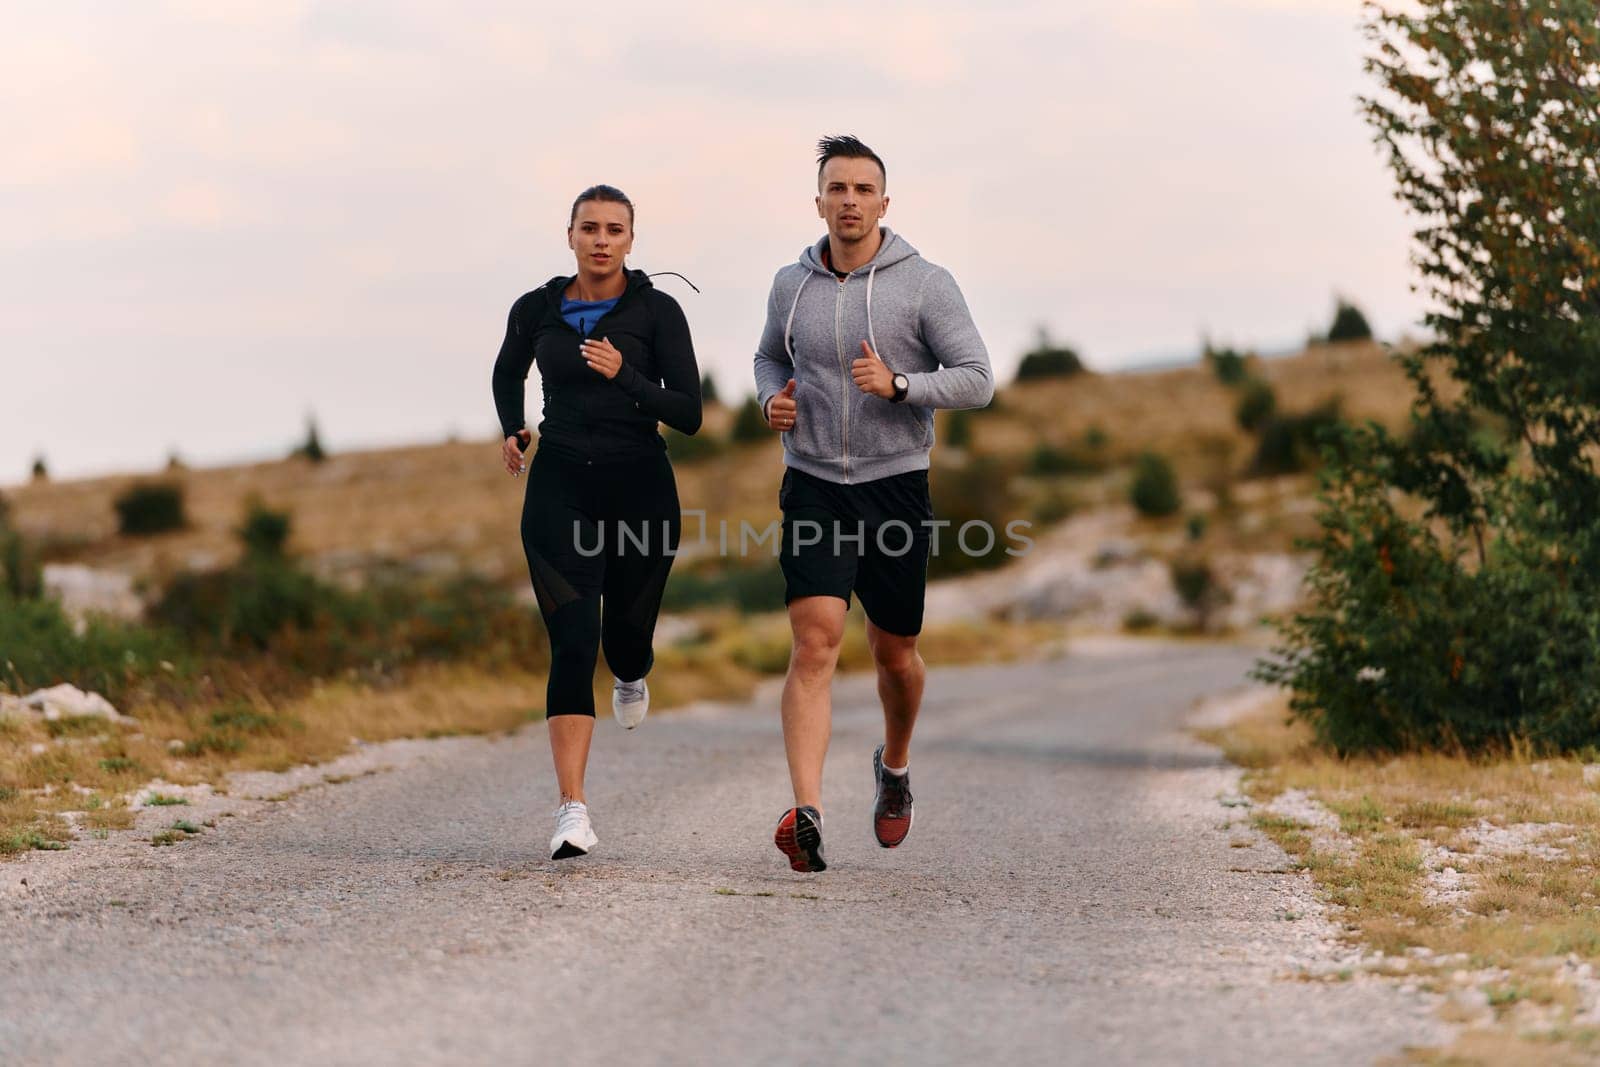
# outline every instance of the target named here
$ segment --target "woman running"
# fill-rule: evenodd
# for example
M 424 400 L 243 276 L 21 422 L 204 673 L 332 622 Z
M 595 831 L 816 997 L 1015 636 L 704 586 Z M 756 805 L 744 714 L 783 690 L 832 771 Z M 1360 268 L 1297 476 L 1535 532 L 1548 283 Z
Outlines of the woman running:
M 514 302 L 493 374 L 493 393 L 504 436 L 502 458 L 510 475 L 527 474 L 521 533 L 533 586 L 552 648 L 547 698 L 548 731 L 560 794 L 551 853 L 556 860 L 585 854 L 597 844 L 586 804 L 584 778 L 594 724 L 593 677 L 600 649 L 614 677 L 612 708 L 617 722 L 629 730 L 640 724 L 649 708 L 646 675 L 653 664 L 652 637 L 682 523 L 676 485 L 657 420 L 691 436 L 701 425 L 700 378 L 685 317 L 677 303 L 624 261 L 632 246 L 634 213 L 632 202 L 614 186 L 595 185 L 577 196 L 569 221 L 568 242 L 576 257 L 576 275 L 555 278 Z M 543 384 L 543 416 L 531 462 L 524 457 L 531 438 L 525 426 L 524 391 L 527 374 L 536 363 Z

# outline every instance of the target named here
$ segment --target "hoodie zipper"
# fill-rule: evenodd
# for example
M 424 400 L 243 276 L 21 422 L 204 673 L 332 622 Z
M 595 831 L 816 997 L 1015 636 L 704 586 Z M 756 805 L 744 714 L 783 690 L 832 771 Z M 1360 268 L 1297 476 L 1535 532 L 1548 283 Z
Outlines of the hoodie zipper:
M 849 484 L 849 448 L 850 376 L 842 342 L 842 321 L 843 301 L 848 277 L 837 278 L 836 297 L 835 332 L 837 357 L 841 370 L 843 431 L 842 446 L 843 475 L 845 484 Z

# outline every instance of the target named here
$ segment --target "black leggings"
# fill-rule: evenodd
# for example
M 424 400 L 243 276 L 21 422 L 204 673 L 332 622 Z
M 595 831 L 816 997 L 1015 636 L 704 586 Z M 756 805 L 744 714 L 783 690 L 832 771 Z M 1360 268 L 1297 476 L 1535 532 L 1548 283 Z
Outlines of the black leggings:
M 552 648 L 546 715 L 594 715 L 593 683 L 597 656 L 602 647 L 611 672 L 627 682 L 644 677 L 653 663 L 652 639 L 662 597 L 681 532 L 681 516 L 674 474 L 665 451 L 636 459 L 584 462 L 540 448 L 529 462 L 521 532 L 533 585 Z

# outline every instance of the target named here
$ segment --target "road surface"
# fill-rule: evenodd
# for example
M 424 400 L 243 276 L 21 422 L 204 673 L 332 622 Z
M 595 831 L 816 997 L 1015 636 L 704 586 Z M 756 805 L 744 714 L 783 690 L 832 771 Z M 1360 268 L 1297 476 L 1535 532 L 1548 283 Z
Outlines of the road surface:
M 1218 802 L 1237 775 L 1181 728 L 1196 699 L 1240 685 L 1252 654 L 1218 646 L 1152 644 L 1129 651 L 1002 666 L 932 670 L 913 759 L 916 828 L 902 849 L 881 851 L 870 837 L 871 754 L 882 729 L 870 678 L 840 679 L 826 789 L 826 874 L 793 874 L 771 844 L 771 828 L 789 801 L 771 686 L 752 705 L 658 713 L 632 734 L 600 722 L 588 789 L 601 845 L 591 857 L 557 864 L 547 859 L 554 788 L 543 729 L 536 724 L 508 738 L 407 742 L 368 751 L 387 771 L 255 807 L 174 848 L 149 848 L 147 831 L 0 865 L 0 1063 L 434 1064 L 745 1063 L 1359 1064 L 1440 1040 L 1430 1003 L 1386 980 L 1300 981 L 1295 974 L 1334 952 L 1304 875 L 1283 873 L 1284 856 Z

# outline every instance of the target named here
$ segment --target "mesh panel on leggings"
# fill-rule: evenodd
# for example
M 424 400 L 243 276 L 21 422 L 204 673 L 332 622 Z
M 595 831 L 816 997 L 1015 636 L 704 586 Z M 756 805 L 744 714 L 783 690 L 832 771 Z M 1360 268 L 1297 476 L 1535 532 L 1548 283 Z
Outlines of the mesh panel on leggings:
M 547 619 L 557 610 L 578 599 L 580 595 L 549 561 L 530 549 L 526 552 L 533 586 L 541 610 Z

